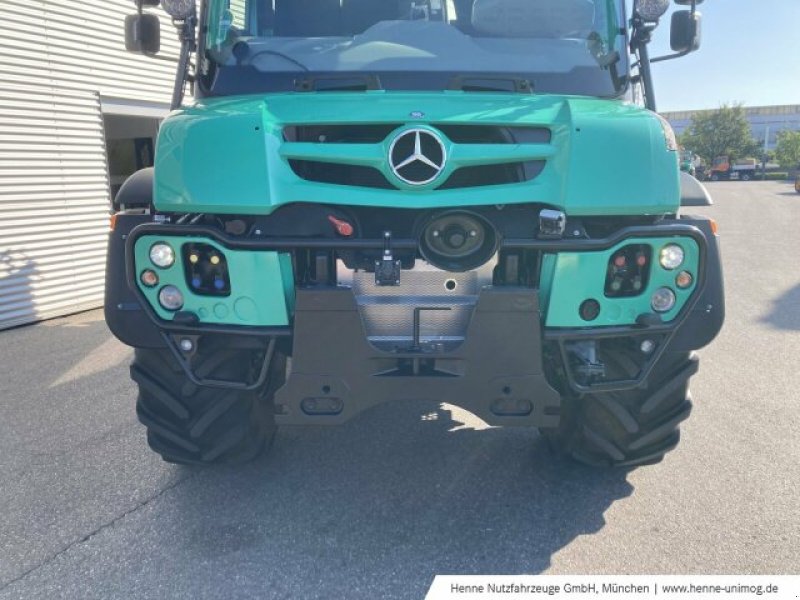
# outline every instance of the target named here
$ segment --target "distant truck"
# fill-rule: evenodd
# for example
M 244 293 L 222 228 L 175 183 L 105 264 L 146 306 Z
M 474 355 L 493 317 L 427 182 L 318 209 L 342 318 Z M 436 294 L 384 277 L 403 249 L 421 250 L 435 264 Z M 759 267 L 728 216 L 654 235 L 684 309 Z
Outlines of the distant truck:
M 711 181 L 730 180 L 749 181 L 755 178 L 758 162 L 755 158 L 736 159 L 732 164 L 728 156 L 720 156 L 715 158 L 712 167 L 708 172 L 707 176 Z
M 681 150 L 680 157 L 680 170 L 688 173 L 693 176 L 697 175 L 696 174 L 696 164 L 697 156 L 690 151 L 686 150 Z

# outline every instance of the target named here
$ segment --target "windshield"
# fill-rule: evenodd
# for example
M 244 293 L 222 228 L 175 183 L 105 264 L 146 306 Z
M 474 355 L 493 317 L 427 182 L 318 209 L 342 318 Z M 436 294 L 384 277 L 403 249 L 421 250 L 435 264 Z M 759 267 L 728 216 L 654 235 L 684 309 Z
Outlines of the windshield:
M 626 86 L 628 69 L 622 0 L 210 0 L 206 6 L 205 51 L 202 87 L 210 95 L 219 95 L 296 90 L 301 83 L 307 89 L 446 89 L 527 91 L 611 97 L 619 95 Z

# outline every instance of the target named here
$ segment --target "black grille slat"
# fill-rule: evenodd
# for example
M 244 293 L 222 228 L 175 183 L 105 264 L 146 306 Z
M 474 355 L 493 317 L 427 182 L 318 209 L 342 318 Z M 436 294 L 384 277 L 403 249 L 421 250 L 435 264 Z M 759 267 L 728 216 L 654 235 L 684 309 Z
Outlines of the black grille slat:
M 305 180 L 320 183 L 381 189 L 396 189 L 384 176 L 380 171 L 371 167 L 330 163 L 318 161 L 298 160 L 290 160 L 289 164 L 295 174 Z
M 518 127 L 500 126 L 439 124 L 434 126 L 455 144 L 549 144 L 552 136 L 551 131 L 543 127 Z
M 436 188 L 440 190 L 472 188 L 493 185 L 505 185 L 530 181 L 539 175 L 545 166 L 545 160 L 463 167 L 454 171 L 444 183 Z M 296 175 L 308 181 L 338 185 L 394 190 L 398 189 L 388 181 L 380 171 L 371 167 L 327 163 L 318 161 L 290 160 L 290 166 Z
M 542 172 L 546 161 L 542 160 L 515 163 L 495 164 L 465 167 L 455 170 L 445 182 L 436 189 L 440 190 L 472 188 L 486 186 L 519 183 L 532 180 Z
M 504 126 L 442 123 L 431 125 L 441 132 L 455 144 L 549 144 L 553 135 L 549 128 L 534 126 Z M 389 123 L 387 124 L 348 124 L 292 125 L 284 128 L 284 139 L 288 142 L 328 143 L 351 143 L 355 144 L 382 143 L 392 132 L 406 124 L 403 123 Z
M 382 143 L 400 124 L 359 124 L 357 125 L 296 125 L 284 127 L 284 139 L 288 142 L 368 144 Z

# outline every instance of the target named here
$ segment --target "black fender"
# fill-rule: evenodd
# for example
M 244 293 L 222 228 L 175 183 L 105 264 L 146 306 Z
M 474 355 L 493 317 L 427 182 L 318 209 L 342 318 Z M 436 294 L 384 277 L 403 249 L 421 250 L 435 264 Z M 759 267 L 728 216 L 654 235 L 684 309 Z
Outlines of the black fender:
M 149 214 L 128 212 L 117 213 L 115 226 L 109 235 L 107 257 L 106 261 L 105 298 L 104 306 L 106 323 L 114 336 L 127 345 L 142 348 L 162 348 L 166 346 L 159 329 L 143 309 L 138 298 L 128 286 L 126 274 L 126 239 L 132 229 L 140 224 L 153 221 Z
M 154 183 L 154 168 L 150 167 L 138 171 L 132 174 L 123 184 L 119 190 L 114 200 L 113 205 L 115 211 L 134 208 L 149 208 L 152 206 Z
M 706 188 L 694 177 L 688 173 L 681 171 L 680 176 L 681 206 L 687 207 L 708 206 L 714 205 L 711 197 Z
M 717 335 L 721 329 L 725 318 L 725 305 L 724 284 L 719 239 L 714 230 L 711 219 L 701 216 L 681 216 L 680 223 L 694 226 L 700 229 L 706 237 L 707 242 L 705 266 L 705 283 L 700 297 L 687 317 L 678 327 L 669 345 L 669 350 L 682 352 L 696 350 L 708 345 Z

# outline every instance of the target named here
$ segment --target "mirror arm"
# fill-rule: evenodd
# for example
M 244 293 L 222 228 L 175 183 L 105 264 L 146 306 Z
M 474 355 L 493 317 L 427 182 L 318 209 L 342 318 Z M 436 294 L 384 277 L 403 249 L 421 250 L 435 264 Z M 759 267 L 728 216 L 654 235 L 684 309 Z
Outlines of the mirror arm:
M 643 19 L 638 15 L 634 15 L 631 21 L 632 31 L 630 46 L 631 50 L 638 56 L 638 76 L 644 88 L 645 106 L 651 111 L 656 112 L 656 105 L 652 74 L 650 68 L 651 62 L 649 58 L 648 45 L 652 37 L 652 32 L 655 28 L 656 24 L 645 23 Z
M 180 32 L 181 50 L 171 104 L 171 110 L 175 110 L 182 105 L 184 97 L 185 85 L 188 80 L 192 79 L 188 73 L 192 55 L 197 49 L 196 31 L 197 23 L 197 16 L 196 13 L 184 21 L 180 26 Z
M 687 50 L 682 52 L 666 55 L 664 55 L 650 59 L 650 64 L 654 63 L 659 62 L 670 60 L 686 56 L 694 51 L 690 50 Z

